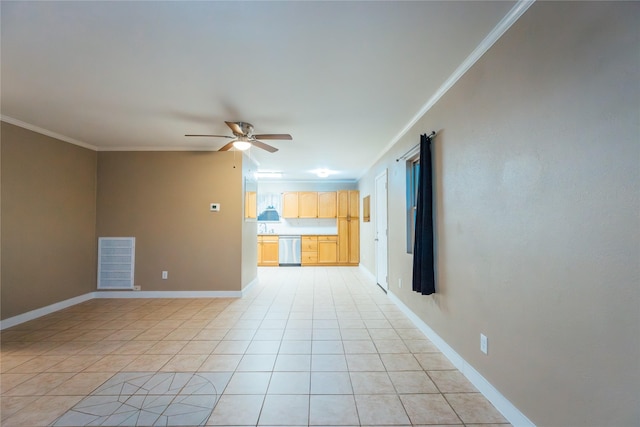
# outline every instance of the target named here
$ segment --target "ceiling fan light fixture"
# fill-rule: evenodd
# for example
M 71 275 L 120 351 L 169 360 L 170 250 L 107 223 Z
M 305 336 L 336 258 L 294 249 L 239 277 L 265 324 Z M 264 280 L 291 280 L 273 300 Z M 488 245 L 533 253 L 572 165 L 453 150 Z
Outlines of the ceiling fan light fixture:
M 233 145 L 237 150 L 244 151 L 250 148 L 252 144 L 248 141 L 247 137 L 241 136 L 242 137 L 238 137 L 234 142 L 233 140 Z

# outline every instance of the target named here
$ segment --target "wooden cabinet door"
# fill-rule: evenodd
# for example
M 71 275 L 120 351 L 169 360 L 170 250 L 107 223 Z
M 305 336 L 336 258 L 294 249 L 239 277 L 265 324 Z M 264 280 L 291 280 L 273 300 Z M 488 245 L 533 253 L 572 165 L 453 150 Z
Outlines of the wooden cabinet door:
M 245 192 L 245 218 L 257 218 L 257 192 Z
M 352 218 L 349 223 L 349 263 L 354 264 L 358 264 L 359 262 L 360 245 L 359 236 L 359 218 Z
M 349 263 L 349 221 L 345 218 L 338 218 L 337 222 L 338 224 L 338 263 Z
M 285 218 L 298 218 L 298 192 L 284 192 L 283 195 L 283 209 L 282 216 Z
M 355 190 L 351 190 L 348 195 L 349 199 L 349 216 L 353 218 L 354 217 L 359 217 L 359 191 Z
M 299 205 L 298 210 L 298 218 L 318 218 L 318 192 L 298 192 L 298 201 Z
M 263 244 L 262 237 L 260 236 L 258 236 L 258 240 L 257 245 L 258 246 L 257 253 L 257 261 L 258 265 L 262 265 L 263 264 L 262 255 Z
M 359 191 L 355 190 L 342 190 L 338 191 L 337 200 L 337 216 L 346 218 L 355 217 L 359 217 Z
M 277 239 L 271 239 L 267 241 L 263 241 L 262 254 L 262 264 L 265 265 L 277 266 L 279 263 L 279 244 Z
M 337 218 L 347 218 L 349 214 L 349 191 L 345 190 L 341 190 L 337 192 Z
M 336 218 L 337 208 L 337 197 L 336 192 L 318 192 L 318 218 Z
M 333 264 L 337 263 L 337 259 L 338 255 L 337 250 L 338 246 L 337 237 L 335 236 L 328 237 L 326 236 L 320 236 L 318 242 L 318 264 Z

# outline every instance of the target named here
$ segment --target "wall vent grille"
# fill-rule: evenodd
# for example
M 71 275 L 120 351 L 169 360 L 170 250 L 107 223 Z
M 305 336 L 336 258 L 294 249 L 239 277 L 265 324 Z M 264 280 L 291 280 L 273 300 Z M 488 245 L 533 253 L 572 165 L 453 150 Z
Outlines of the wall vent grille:
M 117 289 L 133 289 L 134 283 L 135 247 L 135 237 L 99 237 L 98 248 L 98 284 L 97 288 L 102 290 Z

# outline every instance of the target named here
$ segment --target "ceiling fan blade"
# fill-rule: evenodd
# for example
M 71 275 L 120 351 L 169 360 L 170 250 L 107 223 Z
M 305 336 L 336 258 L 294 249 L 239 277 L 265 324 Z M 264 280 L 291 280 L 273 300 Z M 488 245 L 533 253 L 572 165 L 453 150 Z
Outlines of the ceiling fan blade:
M 242 135 L 246 134 L 244 133 L 242 128 L 239 124 L 235 122 L 231 122 L 225 121 L 225 122 L 235 135 Z
M 262 142 L 255 139 L 252 139 L 250 142 L 255 146 L 259 148 L 263 149 L 269 152 L 273 153 L 278 151 L 278 149 L 272 146 Z
M 292 136 L 289 134 L 260 134 L 258 135 L 253 135 L 256 139 L 277 140 L 292 140 Z
M 213 137 L 230 138 L 230 139 L 234 138 L 234 137 L 223 135 L 202 134 L 201 134 L 186 134 L 185 137 Z
M 226 151 L 230 150 L 233 146 L 234 141 L 231 141 L 219 149 L 218 151 Z

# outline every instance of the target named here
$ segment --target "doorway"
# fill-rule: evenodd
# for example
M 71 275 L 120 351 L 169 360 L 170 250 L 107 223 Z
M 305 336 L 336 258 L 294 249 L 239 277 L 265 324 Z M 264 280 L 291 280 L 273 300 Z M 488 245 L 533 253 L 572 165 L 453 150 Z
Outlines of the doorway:
M 388 227 L 387 220 L 388 216 L 387 207 L 387 169 L 375 178 L 374 223 L 375 221 L 375 253 L 376 279 L 377 283 L 383 290 L 388 291 Z

